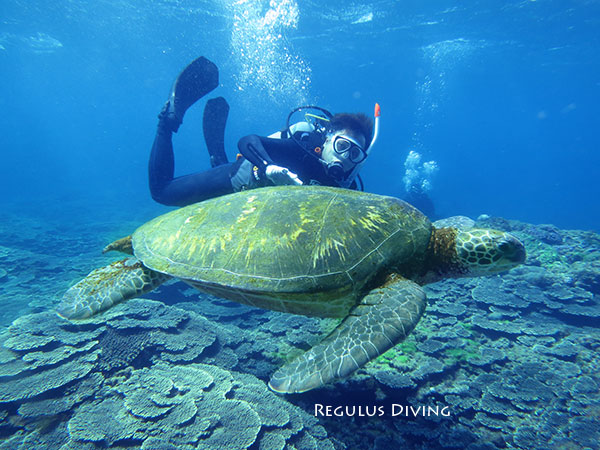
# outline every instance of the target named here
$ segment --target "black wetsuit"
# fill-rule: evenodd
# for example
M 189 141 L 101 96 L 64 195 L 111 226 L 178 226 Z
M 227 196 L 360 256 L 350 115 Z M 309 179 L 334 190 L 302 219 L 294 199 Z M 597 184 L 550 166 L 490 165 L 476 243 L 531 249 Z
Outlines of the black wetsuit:
M 158 130 L 152 147 L 149 164 L 149 182 L 152 198 L 159 203 L 172 206 L 182 206 L 241 190 L 261 187 L 271 184 L 265 176 L 266 165 L 273 164 L 287 168 L 298 175 L 304 184 L 316 184 L 332 186 L 340 186 L 337 182 L 327 174 L 325 169 L 318 159 L 308 154 L 291 138 L 276 139 L 251 135 L 242 138 L 237 144 L 241 157 L 233 163 L 224 164 L 205 171 L 174 178 L 174 158 L 172 142 L 172 132 L 159 124 Z M 351 189 L 356 189 L 356 182 L 352 182 Z
M 152 148 L 149 161 L 149 185 L 152 198 L 159 203 L 170 206 L 183 206 L 233 192 L 233 188 L 230 179 L 232 164 L 226 164 L 212 168 L 204 172 L 195 173 L 174 178 L 174 155 L 172 141 L 172 131 L 160 123 L 158 128 Z

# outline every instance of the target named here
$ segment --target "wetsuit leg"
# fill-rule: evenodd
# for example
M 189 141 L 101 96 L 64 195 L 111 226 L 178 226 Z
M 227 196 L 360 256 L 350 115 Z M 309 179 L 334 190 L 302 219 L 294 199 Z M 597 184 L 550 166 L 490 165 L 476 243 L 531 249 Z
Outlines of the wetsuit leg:
M 172 142 L 172 132 L 160 123 L 152 147 L 149 163 L 149 184 L 152 197 L 157 202 L 170 206 L 183 206 L 233 192 L 231 181 L 232 164 L 225 164 L 206 171 L 174 178 L 174 158 Z
M 224 143 L 224 133 L 229 110 L 229 106 L 226 100 L 222 97 L 210 99 L 205 106 L 203 118 L 203 132 L 206 144 L 210 157 L 211 166 L 215 167 L 222 164 L 227 164 L 228 160 L 225 152 Z

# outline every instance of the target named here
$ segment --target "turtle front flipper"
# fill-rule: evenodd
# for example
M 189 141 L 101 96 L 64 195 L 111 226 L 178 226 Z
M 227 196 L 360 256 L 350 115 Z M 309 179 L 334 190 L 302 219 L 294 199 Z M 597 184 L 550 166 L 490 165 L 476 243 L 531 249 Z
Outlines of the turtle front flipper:
M 171 277 L 152 270 L 146 267 L 138 260 L 134 258 L 128 258 L 94 270 L 85 278 L 73 286 L 65 293 L 61 302 L 57 309 L 59 315 L 67 319 L 82 319 L 87 318 L 116 304 L 128 299 L 136 297 L 154 289 Z
M 321 386 L 336 379 L 344 378 L 353 372 L 400 342 L 414 329 L 424 312 L 426 304 L 426 295 L 418 284 L 397 276 L 391 276 L 383 286 L 370 291 L 330 335 L 317 345 L 290 363 L 279 369 L 271 378 L 269 386 L 272 390 L 282 393 L 295 393 L 304 392 Z

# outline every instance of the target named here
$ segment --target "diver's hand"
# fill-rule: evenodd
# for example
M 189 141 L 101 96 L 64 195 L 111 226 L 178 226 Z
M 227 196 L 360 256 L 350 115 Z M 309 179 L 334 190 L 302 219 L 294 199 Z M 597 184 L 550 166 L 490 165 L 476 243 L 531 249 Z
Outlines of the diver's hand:
M 271 164 L 266 167 L 265 172 L 266 175 L 269 180 L 276 185 L 302 185 L 303 183 L 296 174 L 288 169 L 274 164 Z

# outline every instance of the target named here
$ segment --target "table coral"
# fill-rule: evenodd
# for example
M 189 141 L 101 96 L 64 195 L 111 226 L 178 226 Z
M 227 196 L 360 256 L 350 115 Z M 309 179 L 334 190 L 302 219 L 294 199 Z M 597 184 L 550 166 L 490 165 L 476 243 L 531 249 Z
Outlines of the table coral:
M 307 348 L 329 330 L 332 323 L 241 306 L 210 297 L 175 296 L 186 286 L 178 282 L 153 295 L 159 301 L 131 300 L 87 321 L 68 323 L 48 311 L 53 296 L 89 270 L 90 261 L 101 266 L 104 260 L 93 253 L 101 247 L 108 231 L 88 230 L 67 241 L 47 238 L 47 227 L 34 229 L 26 239 L 42 243 L 62 258 L 28 250 L 24 246 L 0 247 L 0 263 L 7 274 L 0 279 L 6 329 L 0 336 L 0 450 L 95 450 L 99 448 L 161 450 L 231 447 L 269 450 L 368 448 L 464 448 L 470 450 L 493 450 L 499 448 L 593 448 L 600 438 L 599 358 L 600 342 L 597 321 L 600 309 L 600 237 L 593 233 L 557 229 L 495 218 L 483 220 L 519 235 L 528 248 L 527 264 L 499 277 L 449 280 L 425 286 L 429 303 L 426 314 L 411 337 L 356 373 L 351 379 L 301 396 L 278 396 L 269 391 L 264 382 L 284 359 Z M 370 403 L 390 408 L 392 403 L 448 406 L 450 417 L 313 417 L 315 402 L 334 405 Z M 113 224 L 104 228 L 114 233 Z
M 115 307 L 102 316 L 71 323 L 49 312 L 25 316 L 17 320 L 0 338 L 4 342 L 0 357 L 0 412 L 6 415 L 17 411 L 22 422 L 7 428 L 16 436 L 9 441 L 18 449 L 16 442 L 30 442 L 34 434 L 18 434 L 17 429 L 29 430 L 50 419 L 60 424 L 68 421 L 59 446 L 78 449 L 121 446 L 142 448 L 211 449 L 244 449 L 255 444 L 262 448 L 282 444 L 334 449 L 323 429 L 318 427 L 316 419 L 271 392 L 264 382 L 248 374 L 242 374 L 212 365 L 197 363 L 198 359 L 217 361 L 220 353 L 235 355 L 232 349 L 252 338 L 232 335 L 218 325 L 195 314 L 152 301 L 137 299 Z

